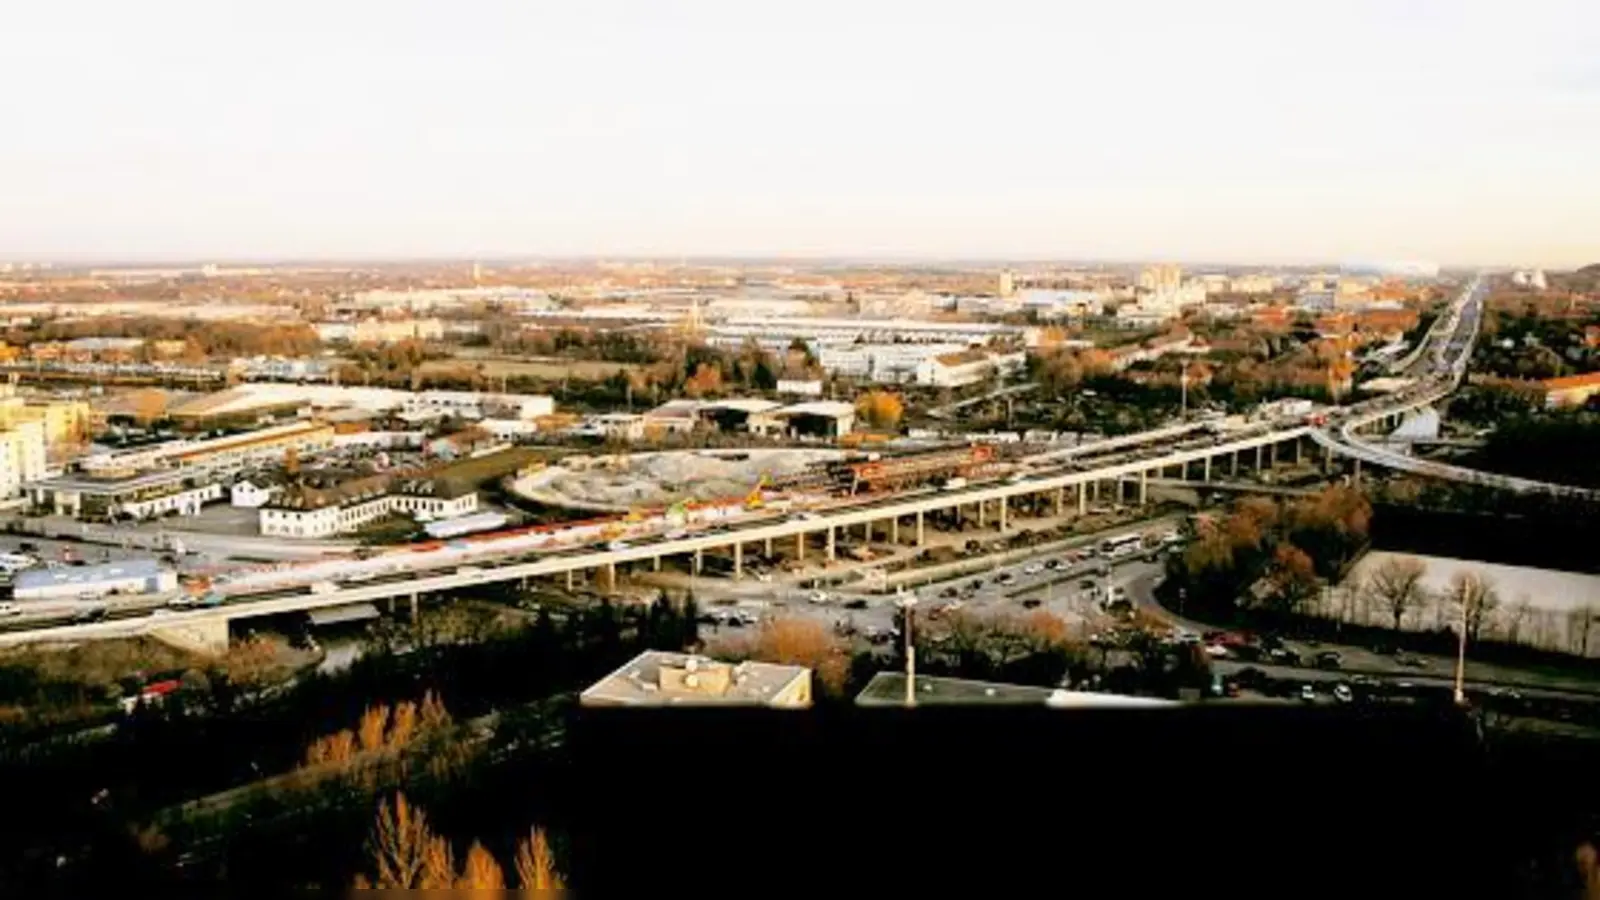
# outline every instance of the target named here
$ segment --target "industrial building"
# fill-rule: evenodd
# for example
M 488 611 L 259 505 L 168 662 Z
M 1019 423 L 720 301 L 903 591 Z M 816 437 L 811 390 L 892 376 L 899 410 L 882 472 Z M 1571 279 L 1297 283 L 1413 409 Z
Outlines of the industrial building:
M 176 573 L 153 559 L 134 559 L 80 567 L 44 568 L 27 569 L 17 574 L 13 580 L 13 596 L 18 600 L 83 599 L 104 597 L 115 594 L 130 595 L 159 593 L 177 589 Z
M 223 484 L 204 475 L 177 469 L 163 469 L 150 472 L 94 475 L 86 473 L 42 479 L 27 485 L 27 493 L 34 507 L 52 514 L 99 521 L 114 519 L 148 519 L 168 514 L 195 515 L 205 503 L 220 499 L 223 494 Z
M 334 445 L 334 428 L 326 423 L 315 421 L 299 421 L 249 432 L 201 440 L 178 440 L 133 450 L 91 455 L 80 462 L 81 469 L 91 474 L 112 477 L 159 468 L 189 468 L 209 470 L 233 469 L 257 463 L 281 461 L 291 451 L 301 455 L 309 455 L 329 449 Z
M 952 388 L 961 387 L 1021 371 L 1027 362 L 1024 352 L 996 353 L 981 349 L 973 349 L 957 353 L 939 355 L 922 361 L 916 369 L 916 383 L 933 387 Z
M 480 418 L 497 414 L 521 420 L 554 414 L 554 400 L 547 395 L 538 395 L 439 390 L 419 391 L 323 384 L 296 384 L 273 382 L 249 382 L 221 391 L 172 411 L 173 418 L 201 420 L 230 416 L 252 416 L 284 409 L 327 409 L 346 408 L 378 413 L 433 413 L 465 418 Z
M 806 667 L 750 661 L 727 663 L 696 655 L 651 650 L 643 652 L 582 692 L 579 703 L 589 707 L 697 705 L 728 705 L 802 709 L 811 706 L 811 671 Z

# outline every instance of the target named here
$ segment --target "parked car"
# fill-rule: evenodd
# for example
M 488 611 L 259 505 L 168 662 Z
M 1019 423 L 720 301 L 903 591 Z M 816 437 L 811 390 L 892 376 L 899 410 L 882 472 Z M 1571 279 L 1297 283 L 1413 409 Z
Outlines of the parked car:
M 1341 667 L 1342 661 L 1342 655 L 1336 651 L 1326 650 L 1316 654 L 1315 661 L 1317 667 L 1325 669 L 1337 669 Z

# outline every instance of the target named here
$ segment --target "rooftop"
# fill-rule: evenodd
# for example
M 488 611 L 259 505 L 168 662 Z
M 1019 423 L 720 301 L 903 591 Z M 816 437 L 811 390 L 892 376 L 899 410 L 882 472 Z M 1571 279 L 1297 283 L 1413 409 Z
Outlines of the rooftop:
M 1546 391 L 1556 391 L 1600 385 L 1600 372 L 1589 373 L 1548 379 L 1541 382 Z
M 86 585 L 132 578 L 152 579 L 164 570 L 158 560 L 145 558 L 118 561 L 95 565 L 55 568 L 31 568 L 18 573 L 13 580 L 14 588 L 29 589 L 61 585 Z
M 955 678 L 918 675 L 916 679 L 916 702 L 920 705 L 1018 705 L 1060 707 L 1106 707 L 1115 708 L 1172 706 L 1174 701 L 1153 698 L 1071 691 L 1036 686 L 988 682 Z M 856 697 L 857 706 L 904 706 L 907 679 L 901 672 L 879 672 Z
M 113 478 L 103 478 L 84 475 L 70 475 L 40 480 L 29 484 L 30 488 L 54 491 L 67 491 L 99 496 L 109 496 L 127 492 L 167 486 L 183 482 L 191 474 L 178 470 L 157 470 L 127 477 Z
M 733 664 L 695 655 L 660 651 L 645 651 L 584 691 L 580 698 L 585 704 L 642 706 L 646 705 L 699 704 L 769 705 L 801 678 L 809 680 L 810 670 L 803 667 L 748 661 Z
M 840 418 L 853 415 L 854 407 L 851 403 L 843 401 L 812 401 L 791 405 L 774 411 L 774 415 L 785 416 L 805 415 L 834 418 Z

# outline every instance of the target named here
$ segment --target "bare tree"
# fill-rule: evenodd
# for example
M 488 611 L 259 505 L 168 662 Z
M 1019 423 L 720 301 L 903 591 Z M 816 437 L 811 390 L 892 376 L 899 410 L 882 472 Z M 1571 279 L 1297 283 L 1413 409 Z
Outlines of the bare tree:
M 1392 618 L 1394 630 L 1399 630 L 1407 612 L 1419 605 L 1426 596 L 1421 582 L 1427 572 L 1425 563 L 1415 557 L 1395 556 L 1387 559 L 1374 568 L 1367 578 L 1366 589 L 1388 612 Z
M 1445 597 L 1455 612 L 1457 620 L 1464 622 L 1469 640 L 1476 642 L 1500 602 L 1492 581 L 1476 571 L 1460 571 L 1453 576 Z
M 1519 642 L 1522 636 L 1522 627 L 1527 622 L 1532 611 L 1532 605 L 1527 595 L 1519 595 L 1517 602 L 1508 609 L 1506 619 L 1506 640 L 1513 644 Z

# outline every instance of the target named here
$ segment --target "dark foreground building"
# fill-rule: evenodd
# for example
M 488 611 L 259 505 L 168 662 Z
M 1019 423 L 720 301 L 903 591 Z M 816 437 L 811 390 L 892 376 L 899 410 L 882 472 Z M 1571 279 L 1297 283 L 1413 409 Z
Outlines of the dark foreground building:
M 970 896 L 1024 895 L 1135 896 L 1339 894 L 1343 896 L 1488 896 L 1504 874 L 1498 837 L 1506 829 L 1470 723 L 1450 710 L 1388 709 L 1345 710 L 1233 706 L 1101 710 L 1005 704 L 788 710 L 728 708 L 584 709 L 572 736 L 577 821 L 570 850 L 575 884 L 610 895 L 652 896 L 663 890 L 733 890 L 752 897 L 799 891 L 977 892 Z

